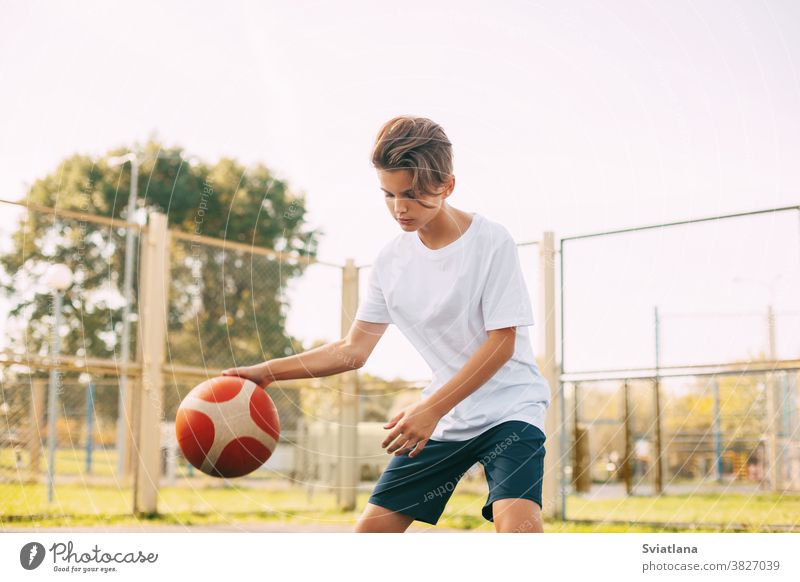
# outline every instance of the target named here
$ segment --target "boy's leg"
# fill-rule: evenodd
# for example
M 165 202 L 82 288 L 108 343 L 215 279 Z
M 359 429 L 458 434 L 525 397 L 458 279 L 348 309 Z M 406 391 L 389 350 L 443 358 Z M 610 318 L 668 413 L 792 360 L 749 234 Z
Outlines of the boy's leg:
M 481 513 L 488 521 L 494 521 L 497 532 L 520 532 L 539 533 L 543 532 L 541 515 L 542 485 L 544 472 L 545 436 L 539 428 L 522 421 L 507 421 L 483 433 L 476 441 L 476 452 L 483 467 L 490 493 Z
M 414 521 L 414 517 L 398 512 L 390 510 L 374 504 L 368 503 L 355 526 L 354 532 L 359 533 L 403 533 L 409 526 Z
M 368 505 L 357 527 L 361 531 L 404 531 L 411 521 L 416 520 L 436 526 L 452 493 L 461 477 L 475 461 L 468 441 L 456 442 L 438 441 L 431 439 L 420 454 L 411 459 L 408 454 L 393 456 L 378 480 L 368 501 Z
M 495 528 L 498 533 L 544 533 L 541 515 L 541 509 L 537 503 L 528 499 L 508 499 L 495 500 L 492 504 Z

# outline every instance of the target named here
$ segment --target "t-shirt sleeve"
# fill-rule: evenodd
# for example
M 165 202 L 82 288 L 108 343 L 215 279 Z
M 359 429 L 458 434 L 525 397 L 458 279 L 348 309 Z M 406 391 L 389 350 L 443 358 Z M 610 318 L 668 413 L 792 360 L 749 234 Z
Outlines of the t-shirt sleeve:
M 526 284 L 523 277 L 517 247 L 511 235 L 506 233 L 493 252 L 487 278 L 481 299 L 481 304 L 486 331 L 508 327 L 525 326 L 533 326 L 533 316 L 530 298 Z
M 380 284 L 378 264 L 371 266 L 368 282 L 367 292 L 365 297 L 359 301 L 359 306 L 356 313 L 355 319 L 375 323 L 392 323 L 382 288 Z

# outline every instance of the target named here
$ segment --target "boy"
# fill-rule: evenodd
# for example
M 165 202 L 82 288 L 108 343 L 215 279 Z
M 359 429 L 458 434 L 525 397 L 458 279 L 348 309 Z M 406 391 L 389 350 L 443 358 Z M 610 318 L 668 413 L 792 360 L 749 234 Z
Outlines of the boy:
M 476 213 L 467 213 L 446 203 L 455 188 L 451 144 L 441 127 L 427 118 L 401 116 L 388 121 L 378 133 L 372 156 L 389 212 L 403 231 L 382 248 L 370 272 L 368 296 L 360 304 L 353 324 L 346 338 L 295 356 L 272 360 L 256 366 L 226 370 L 222 374 L 247 376 L 263 386 L 274 380 L 325 376 L 362 367 L 389 324 L 394 322 L 430 365 L 434 381 L 422 391 L 422 400 L 397 414 L 385 427 L 389 432 L 382 445 L 393 457 L 378 481 L 354 530 L 358 532 L 404 532 L 414 519 L 436 525 L 460 477 L 475 463 L 482 463 L 490 492 L 481 514 L 500 532 L 542 532 L 541 495 L 545 449 L 544 419 L 551 393 L 535 362 L 527 327 L 533 324 L 532 311 L 515 244 L 506 228 Z

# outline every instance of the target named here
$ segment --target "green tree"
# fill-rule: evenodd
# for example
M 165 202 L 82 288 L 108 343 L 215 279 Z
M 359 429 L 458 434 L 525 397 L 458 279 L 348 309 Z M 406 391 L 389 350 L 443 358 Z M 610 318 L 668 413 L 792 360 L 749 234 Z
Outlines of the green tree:
M 289 280 L 302 274 L 306 267 L 302 259 L 315 258 L 321 231 L 307 228 L 305 197 L 294 193 L 263 164 L 247 167 L 227 157 L 213 164 L 188 164 L 180 147 L 167 148 L 153 139 L 140 147 L 139 210 L 156 210 L 168 216 L 169 229 L 277 250 L 300 258 L 290 262 L 241 251 L 172 239 L 168 358 L 176 364 L 221 367 L 292 354 L 300 342 L 286 335 L 284 290 Z M 53 317 L 52 299 L 37 281 L 50 263 L 65 262 L 75 274 L 74 284 L 64 295 L 61 342 L 62 354 L 108 358 L 118 357 L 122 330 L 122 295 L 126 230 L 33 211 L 24 215 L 12 237 L 12 249 L 0 257 L 3 274 L 0 289 L 10 303 L 10 349 L 29 354 L 47 353 Z M 77 153 L 60 163 L 55 171 L 33 183 L 26 200 L 34 204 L 129 220 L 127 207 L 132 165 L 111 166 L 109 158 L 127 153 L 127 147 L 110 151 L 98 160 Z M 138 296 L 138 271 L 134 277 L 134 297 Z M 132 328 L 133 355 L 137 335 L 134 321 Z

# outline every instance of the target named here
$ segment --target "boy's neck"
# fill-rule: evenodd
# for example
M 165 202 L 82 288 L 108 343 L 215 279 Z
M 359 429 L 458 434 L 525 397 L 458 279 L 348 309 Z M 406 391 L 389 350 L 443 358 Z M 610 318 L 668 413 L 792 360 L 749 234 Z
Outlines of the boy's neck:
M 449 206 L 440 211 L 437 216 L 422 228 L 418 229 L 418 236 L 425 246 L 432 250 L 436 250 L 450 244 L 462 236 L 470 226 L 471 222 L 474 218 L 471 214 Z

